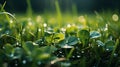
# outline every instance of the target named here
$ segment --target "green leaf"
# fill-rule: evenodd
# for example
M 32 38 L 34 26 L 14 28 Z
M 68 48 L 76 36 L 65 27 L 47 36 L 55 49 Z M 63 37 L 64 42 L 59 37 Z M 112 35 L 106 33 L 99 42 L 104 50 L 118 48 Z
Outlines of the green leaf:
M 100 46 L 104 47 L 105 45 L 102 41 L 98 40 L 96 41 L 99 48 L 99 46 Z
M 87 47 L 89 42 L 90 35 L 89 31 L 85 30 L 81 30 L 78 32 L 78 36 L 82 44 L 82 47 Z
M 78 37 L 82 40 L 84 40 L 89 39 L 90 36 L 89 31 L 85 30 L 80 30 L 78 33 Z
M 105 43 L 106 49 L 108 51 L 112 51 L 114 49 L 115 43 L 114 41 L 110 40 Z
M 38 39 L 38 40 L 34 42 L 40 46 L 46 46 L 45 41 L 46 43 L 45 38 L 40 38 L 42 39 Z
M 20 59 L 22 57 L 23 53 L 24 53 L 22 48 L 18 47 L 16 47 L 15 49 L 14 47 L 14 52 L 12 54 L 14 55 L 10 57 L 12 57 L 12 59 L 18 59 L 19 58 Z
M 14 47 L 12 45 L 8 44 L 6 44 L 3 48 L 4 51 L 7 56 L 10 56 L 14 50 Z
M 72 27 L 67 27 L 66 29 L 66 33 L 71 35 L 75 35 L 76 34 L 78 30 L 77 26 L 70 26 Z
M 90 33 L 90 37 L 91 39 L 96 38 L 102 37 L 101 36 L 101 34 L 97 31 L 93 31 L 91 32 Z
M 38 44 L 34 43 L 31 41 L 27 41 L 24 45 L 23 43 L 23 47 L 27 53 L 27 54 L 31 55 L 33 50 L 37 49 L 38 48 L 39 48 Z
M 53 46 L 44 46 L 46 47 L 41 47 L 34 50 L 32 53 L 33 58 L 37 60 L 49 60 L 49 58 L 50 58 L 52 53 L 56 50 L 58 50 Z
M 62 33 L 58 33 L 54 34 L 54 39 L 64 39 L 64 34 Z
M 59 42 L 59 46 L 62 47 L 68 46 L 69 47 L 76 45 L 78 42 L 78 38 L 73 36 L 69 36 L 71 37 L 68 37 L 65 39 Z
M 72 37 L 68 37 L 66 40 L 68 41 L 66 43 L 69 45 L 76 45 L 78 42 L 78 38 L 76 37 L 70 36 Z
M 31 41 L 27 41 L 26 43 L 26 47 L 31 51 L 32 51 L 39 46 L 36 44 L 36 45 Z
M 66 36 L 62 33 L 57 33 L 55 34 L 54 35 L 54 39 L 58 41 L 58 42 L 64 39 L 65 37 Z
M 1 49 L 3 46 L 4 45 L 8 43 L 11 44 L 11 45 L 16 43 L 17 41 L 17 39 L 9 35 L 4 34 L 2 35 L 1 35 L 0 39 L 0 43 L 1 47 L 0 45 Z

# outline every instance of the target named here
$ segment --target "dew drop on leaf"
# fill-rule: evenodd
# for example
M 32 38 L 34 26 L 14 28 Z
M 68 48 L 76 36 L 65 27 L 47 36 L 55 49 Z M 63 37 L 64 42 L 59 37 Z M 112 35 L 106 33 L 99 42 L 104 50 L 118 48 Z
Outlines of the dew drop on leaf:
M 108 51 L 109 51 L 109 49 L 105 49 Z
M 81 53 L 84 53 L 84 51 L 81 51 Z
M 80 58 L 82 56 L 77 55 L 77 58 Z
M 22 62 L 23 64 L 27 64 L 25 63 L 28 61 L 24 60 Z
M 40 65 L 41 63 L 41 61 L 38 61 L 37 64 Z

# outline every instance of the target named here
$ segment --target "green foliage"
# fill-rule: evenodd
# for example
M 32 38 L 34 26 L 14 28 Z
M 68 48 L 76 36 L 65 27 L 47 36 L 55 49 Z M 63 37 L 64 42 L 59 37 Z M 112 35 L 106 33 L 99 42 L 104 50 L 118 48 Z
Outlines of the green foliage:
M 78 32 L 78 36 L 80 40 L 83 45 L 83 47 L 84 47 L 88 46 L 89 42 L 90 35 L 89 31 L 85 30 L 81 30 Z
M 71 22 L 76 22 L 74 24 L 64 20 L 64 22 L 63 22 L 60 10 L 57 1 L 56 3 L 56 7 L 58 14 L 58 19 L 52 18 L 45 18 L 44 16 L 40 16 L 43 18 L 38 18 L 39 21 L 35 21 L 36 18 L 24 18 L 24 20 L 20 18 L 16 19 L 15 18 L 11 13 L 5 12 L 1 12 L 0 15 L 0 25 L 0 67 L 4 67 L 5 64 L 8 67 L 35 67 L 49 67 L 53 66 L 58 67 L 75 67 L 73 66 L 80 67 L 78 66 L 84 67 L 88 67 L 88 66 L 92 67 L 94 66 L 99 67 L 103 66 L 104 67 L 109 66 L 113 67 L 113 64 L 115 64 L 115 67 L 118 67 L 120 64 L 120 57 L 119 59 L 120 53 L 120 48 L 119 44 L 120 39 L 119 34 L 120 25 L 119 20 L 115 21 L 108 18 L 107 19 L 103 19 L 102 14 L 95 14 L 98 16 L 89 16 L 85 18 L 82 15 L 82 20 L 80 17 L 79 22 L 76 18 Z M 53 24 L 53 19 L 55 20 L 54 23 L 58 23 L 55 21 L 59 21 L 60 26 Z M 7 17 L 3 15 L 6 14 L 8 18 L 9 16 L 9 20 L 2 18 L 6 18 Z M 112 21 L 107 23 L 106 21 Z M 84 24 L 89 24 L 89 26 Z M 5 7 L 3 6 L 2 10 Z M 85 21 L 82 23 L 80 22 Z M 63 18 L 66 19 L 66 18 L 67 17 Z M 70 18 L 69 21 L 71 20 Z

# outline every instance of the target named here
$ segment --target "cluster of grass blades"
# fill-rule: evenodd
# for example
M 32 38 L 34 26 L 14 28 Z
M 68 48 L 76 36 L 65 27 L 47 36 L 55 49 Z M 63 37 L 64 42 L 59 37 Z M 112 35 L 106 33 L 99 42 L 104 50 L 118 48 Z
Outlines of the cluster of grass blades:
M 63 23 L 61 14 L 59 11 L 61 9 L 57 9 L 58 15 L 58 19 L 55 21 L 64 26 L 60 26 L 56 27 L 56 25 L 52 25 L 48 18 L 47 21 L 45 17 L 37 16 L 37 20 L 36 21 L 31 18 L 28 18 L 24 20 L 20 20 L 15 18 L 11 13 L 6 12 L 3 10 L 4 6 L 3 6 L 0 13 L 0 67 L 75 67 L 73 66 L 80 67 L 119 67 L 120 65 L 120 47 L 119 43 L 120 39 L 120 31 L 119 33 L 120 25 L 119 16 L 116 14 L 106 16 L 95 12 L 97 14 L 94 16 L 90 16 L 90 17 L 86 15 L 84 16 L 79 16 L 75 21 L 74 19 L 75 24 L 71 23 L 67 24 L 68 23 Z M 57 1 L 56 4 L 56 8 L 59 8 L 58 3 Z M 29 10 L 31 10 L 29 6 L 28 12 Z M 26 1 L 29 3 L 29 0 Z M 106 17 L 110 17 L 111 18 L 106 18 Z M 5 18 L 7 19 L 2 19 Z

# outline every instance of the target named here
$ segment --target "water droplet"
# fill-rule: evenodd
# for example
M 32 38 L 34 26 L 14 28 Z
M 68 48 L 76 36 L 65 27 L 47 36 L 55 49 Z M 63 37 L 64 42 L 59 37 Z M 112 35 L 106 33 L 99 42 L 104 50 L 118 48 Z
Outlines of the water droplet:
M 106 24 L 104 30 L 105 31 L 109 30 L 108 29 L 108 24 Z
M 108 47 L 106 50 L 109 51 Z
M 25 63 L 28 61 L 24 60 L 22 62 L 23 64 L 27 64 Z
M 33 45 L 39 45 L 37 44 L 33 42 Z
M 67 27 L 71 27 L 70 23 L 69 25 L 68 23 Z
M 72 58 L 75 58 L 75 56 L 72 56 Z
M 77 55 L 77 58 L 80 58 L 82 56 Z
M 65 32 L 67 30 L 65 28 L 61 28 L 61 31 Z
M 13 20 L 10 20 L 10 23 L 13 23 Z
M 65 62 L 60 64 L 63 66 L 61 67 L 70 67 L 71 63 Z
M 2 31 L 2 28 L 0 28 L 0 31 Z
M 100 45 L 97 46 L 100 47 Z
M 5 49 L 4 45 L 2 48 Z
M 64 48 L 75 48 L 72 46 L 70 46 L 66 44 L 66 45 L 62 47 Z
M 39 33 L 41 30 L 42 29 L 38 29 Z
M 64 55 L 61 55 L 61 57 L 64 57 Z
M 44 44 L 44 42 L 40 42 L 43 44 Z
M 118 54 L 114 53 L 114 57 L 117 57 Z
M 16 44 L 17 45 L 19 45 L 18 41 Z
M 45 23 L 42 25 L 45 27 L 47 27 L 47 24 Z
M 29 22 L 28 25 L 31 26 L 34 24 L 31 22 Z
M 59 53 L 62 53 L 60 50 Z
M 10 56 L 11 57 L 15 56 L 14 55 L 13 52 Z
M 84 53 L 84 51 L 81 51 L 81 53 Z
M 8 30 L 4 32 L 7 34 L 9 34 L 11 32 Z
M 41 61 L 38 61 L 37 64 L 40 65 L 41 63 Z

